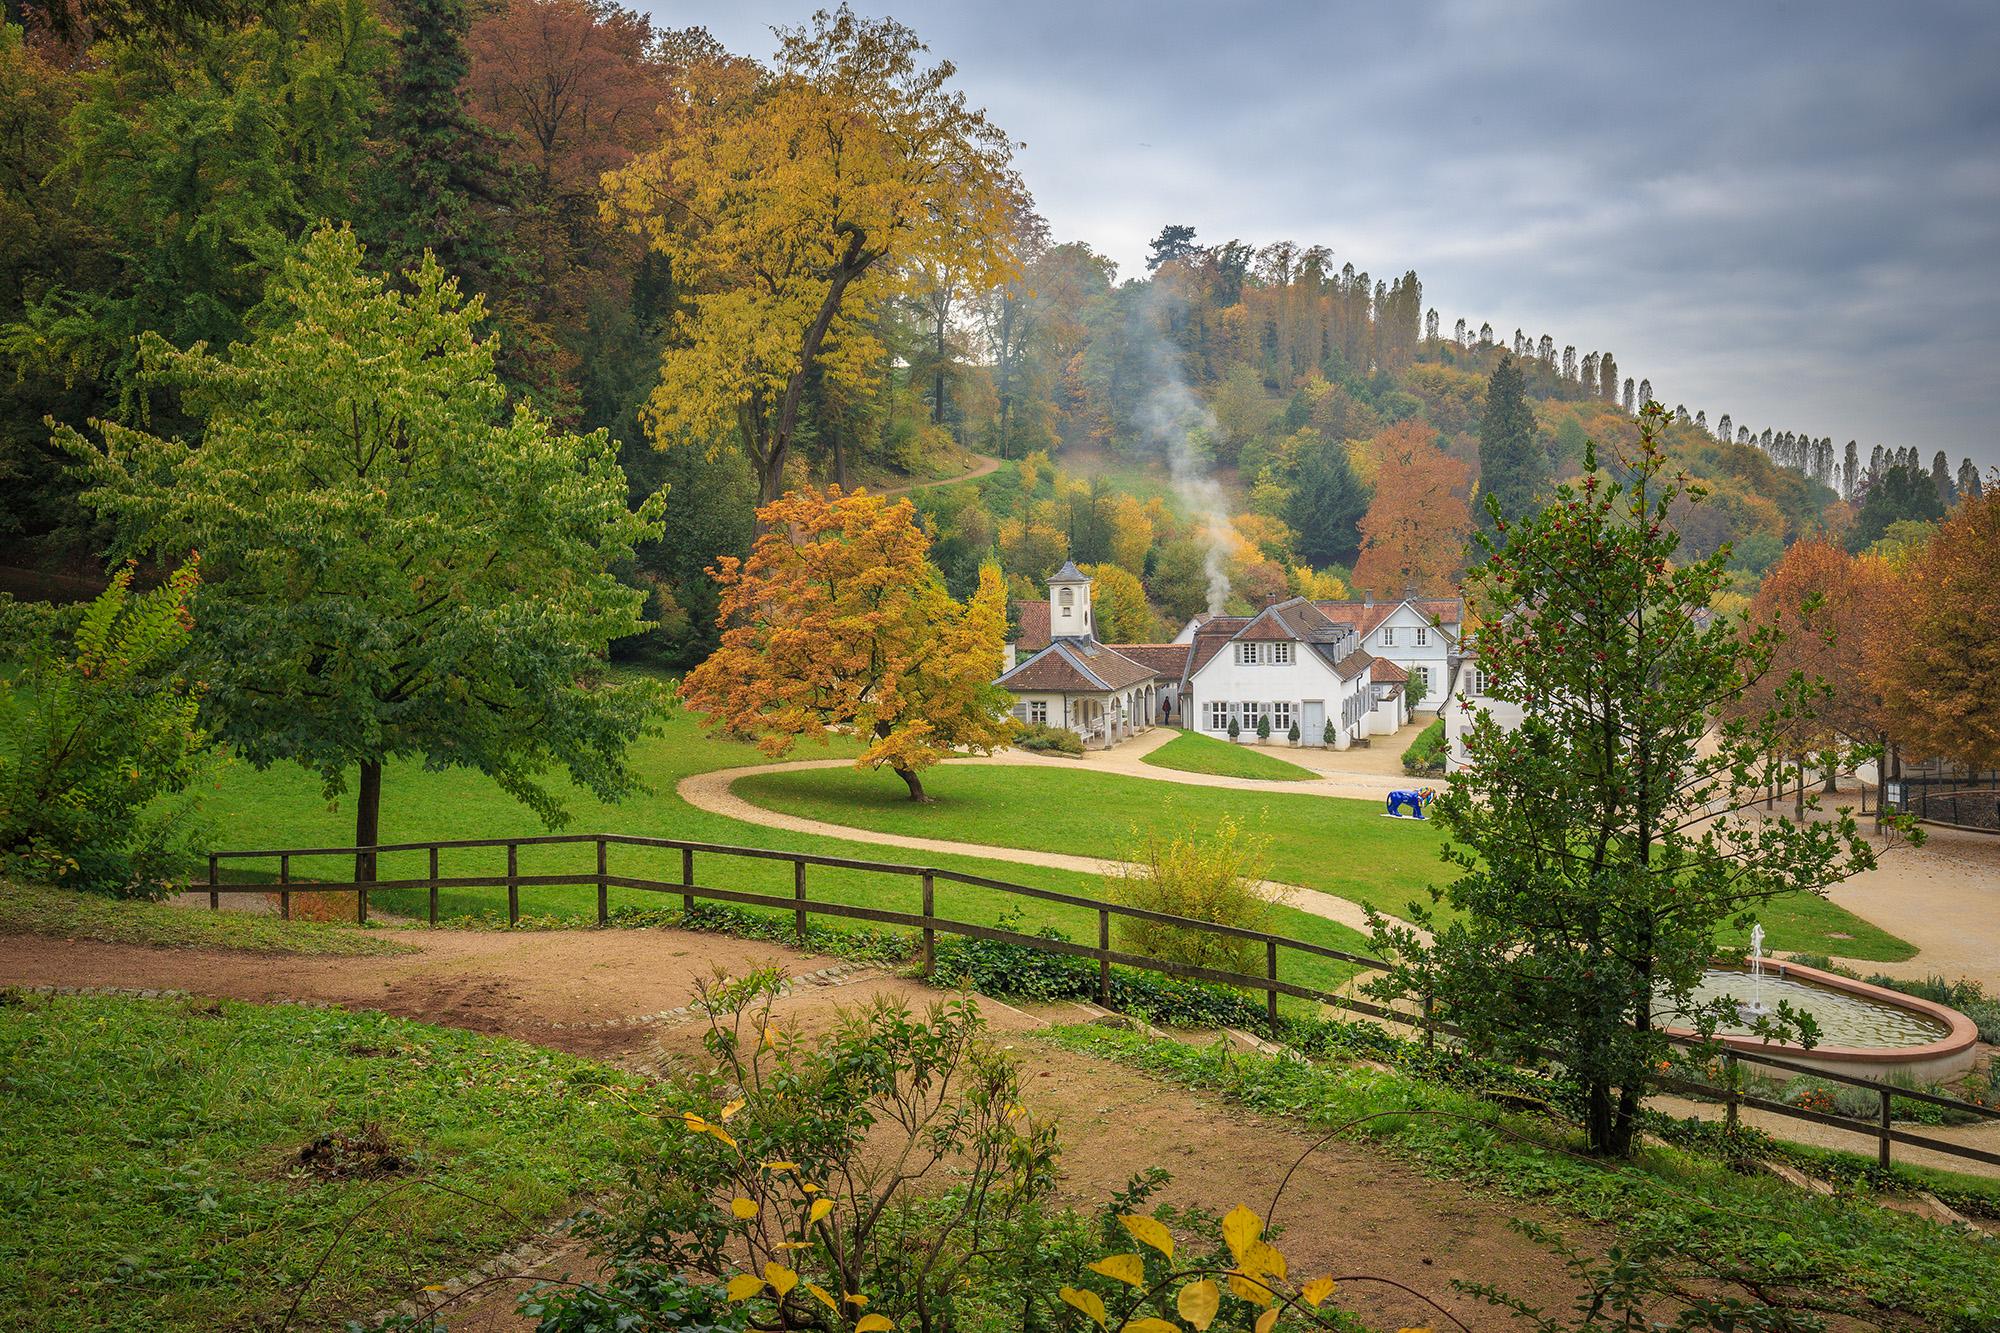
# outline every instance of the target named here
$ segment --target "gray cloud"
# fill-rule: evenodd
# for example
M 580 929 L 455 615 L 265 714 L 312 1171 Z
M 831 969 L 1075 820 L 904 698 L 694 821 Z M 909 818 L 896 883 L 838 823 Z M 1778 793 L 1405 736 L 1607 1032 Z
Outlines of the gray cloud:
M 1684 3 L 1652 6 L 1477 0 L 1401 4 L 979 3 L 858 3 L 861 11 L 895 13 L 959 68 L 967 94 L 1026 145 L 1019 165 L 1059 237 L 1085 240 L 1137 274 L 1146 241 L 1165 221 L 1194 223 L 1202 239 L 1318 242 L 1380 277 L 1416 268 L 1447 327 L 1459 316 L 1616 354 L 1625 373 L 1650 377 L 1664 398 L 1748 424 L 1964 454 L 2000 467 L 2000 437 L 1989 423 L 2000 344 L 2000 205 L 2000 7 L 1987 3 Z M 655 6 L 662 23 L 702 23 L 734 49 L 767 55 L 770 24 L 799 22 L 810 4 Z

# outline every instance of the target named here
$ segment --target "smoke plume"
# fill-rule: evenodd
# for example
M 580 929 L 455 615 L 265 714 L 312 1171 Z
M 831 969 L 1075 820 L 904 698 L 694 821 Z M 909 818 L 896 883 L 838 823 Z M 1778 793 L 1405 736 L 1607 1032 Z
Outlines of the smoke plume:
M 1240 540 L 1228 514 L 1224 494 L 1211 469 L 1210 443 L 1221 431 L 1215 415 L 1191 390 L 1182 371 L 1178 352 L 1159 331 L 1159 321 L 1151 318 L 1140 321 L 1153 385 L 1141 409 L 1140 418 L 1150 447 L 1167 462 L 1172 482 L 1185 507 L 1200 519 L 1206 546 L 1207 610 L 1220 614 L 1230 594 L 1228 563 Z

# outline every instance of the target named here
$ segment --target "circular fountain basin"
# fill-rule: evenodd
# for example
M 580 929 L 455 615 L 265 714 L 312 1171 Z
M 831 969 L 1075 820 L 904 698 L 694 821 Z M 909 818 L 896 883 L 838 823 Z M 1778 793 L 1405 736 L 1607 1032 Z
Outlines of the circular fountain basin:
M 1719 1024 L 1716 1038 L 1751 1062 L 1758 1051 L 1821 1070 L 1881 1080 L 1898 1071 L 1917 1079 L 1942 1080 L 1967 1071 L 1973 1064 L 1978 1030 L 1969 1018 L 1943 1005 L 1800 964 L 1767 960 L 1758 986 L 1747 973 L 1736 969 L 1712 968 L 1694 994 L 1698 1000 L 1733 998 L 1748 1007 L 1755 991 L 1765 1006 L 1774 1010 L 1780 1000 L 1814 1017 L 1820 1028 L 1818 1043 L 1811 1050 L 1792 1042 L 1768 1041 L 1750 1034 L 1748 1021 Z M 1687 1029 L 1669 1026 L 1667 1030 L 1691 1036 Z

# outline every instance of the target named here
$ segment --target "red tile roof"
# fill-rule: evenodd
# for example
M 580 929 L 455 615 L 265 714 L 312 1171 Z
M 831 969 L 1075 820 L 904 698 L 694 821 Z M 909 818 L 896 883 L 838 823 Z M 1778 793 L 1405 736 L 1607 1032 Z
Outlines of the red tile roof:
M 1379 683 L 1387 683 L 1406 682 L 1409 678 L 1408 670 L 1387 658 L 1375 658 L 1371 671 L 1371 679 Z
M 1174 681 L 1181 680 L 1191 658 L 1192 644 L 1119 644 L 1111 646 L 1118 654 L 1153 669 L 1156 675 Z
M 1405 603 L 1402 598 L 1368 603 L 1361 601 L 1318 601 L 1311 605 L 1334 622 L 1351 626 L 1364 636 L 1372 631 Z M 1463 619 L 1463 602 L 1457 598 L 1409 598 L 1407 603 L 1456 636 Z
M 1352 679 L 1370 669 L 1371 665 L 1376 659 L 1365 651 L 1357 648 L 1335 664 L 1335 670 L 1342 679 Z
M 1178 680 L 1178 671 L 1162 671 L 1148 661 L 1124 655 L 1123 650 L 1089 640 L 1067 639 L 1046 647 L 1001 676 L 995 683 L 1015 693 L 1038 690 L 1074 693 L 1099 693 L 1123 689 L 1164 676 Z M 1133 645 L 1140 650 L 1170 648 L 1184 654 L 1186 645 Z
M 1046 600 L 1017 602 L 1017 616 L 1020 630 L 1016 648 L 1023 652 L 1032 652 L 1048 646 L 1051 640 L 1050 631 L 1050 606 Z

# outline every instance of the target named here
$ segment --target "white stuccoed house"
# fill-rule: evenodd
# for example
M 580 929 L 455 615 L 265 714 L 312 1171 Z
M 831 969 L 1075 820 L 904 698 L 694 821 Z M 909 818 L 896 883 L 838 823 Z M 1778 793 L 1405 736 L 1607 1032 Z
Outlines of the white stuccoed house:
M 1524 714 L 1520 704 L 1491 697 L 1486 691 L 1486 682 L 1475 655 L 1467 654 L 1458 658 L 1454 673 L 1447 683 L 1446 704 L 1441 713 L 1445 724 L 1446 756 L 1446 773 L 1461 771 L 1468 762 L 1463 739 L 1476 713 L 1487 712 L 1504 729 L 1513 729 L 1521 723 Z

